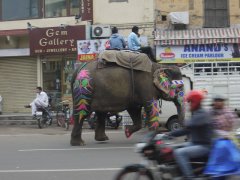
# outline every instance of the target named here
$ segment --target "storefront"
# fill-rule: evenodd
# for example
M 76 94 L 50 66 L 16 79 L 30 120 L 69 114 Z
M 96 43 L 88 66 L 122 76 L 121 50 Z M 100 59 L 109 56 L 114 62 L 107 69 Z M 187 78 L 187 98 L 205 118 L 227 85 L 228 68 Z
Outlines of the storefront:
M 37 78 L 37 62 L 35 58 L 32 58 L 28 56 L 20 56 L 16 57 L 10 56 L 12 57 L 1 57 L 0 60 L 0 93 L 3 98 L 3 110 L 2 108 L 3 113 L 14 112 L 22 112 L 26 109 L 24 109 L 24 105 L 28 103 L 34 98 L 33 94 L 33 90 L 36 86 Z
M 156 50 L 156 57 L 160 62 L 165 63 L 191 63 L 195 62 L 232 61 L 240 61 L 240 29 L 236 28 L 219 28 L 217 29 L 199 29 L 193 30 L 171 31 L 160 31 L 156 32 L 155 36 Z
M 36 57 L 40 62 L 40 67 L 41 71 L 40 78 L 40 84 L 46 92 L 47 92 L 51 95 L 53 108 L 63 99 L 71 99 L 71 91 L 70 82 L 74 69 L 74 65 L 77 59 L 77 40 L 82 40 L 86 38 L 85 30 L 85 26 L 83 25 L 81 26 L 70 26 L 62 27 L 42 28 L 38 28 L 34 29 L 29 32 L 30 46 L 30 55 Z

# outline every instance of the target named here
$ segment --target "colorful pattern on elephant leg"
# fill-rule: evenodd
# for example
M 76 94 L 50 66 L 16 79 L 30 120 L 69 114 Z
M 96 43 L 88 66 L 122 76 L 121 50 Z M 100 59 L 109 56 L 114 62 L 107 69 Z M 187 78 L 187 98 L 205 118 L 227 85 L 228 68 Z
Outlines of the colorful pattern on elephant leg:
M 159 115 L 159 109 L 157 103 L 159 101 L 155 100 L 152 100 L 146 103 L 148 103 L 146 110 L 148 113 L 149 111 L 149 121 L 148 126 L 150 127 L 157 128 L 159 125 L 160 118 Z
M 185 107 L 184 94 L 185 94 L 183 90 L 180 90 L 178 93 L 178 94 L 177 98 L 178 96 L 177 100 L 179 104 L 183 107 L 184 113 L 185 111 Z
M 92 97 L 92 88 L 90 84 L 91 79 L 89 75 L 89 71 L 84 69 L 79 72 L 73 85 L 73 91 L 74 107 L 76 111 L 77 114 L 79 114 L 79 121 L 80 121 L 89 114 L 90 110 L 90 108 L 89 104 Z

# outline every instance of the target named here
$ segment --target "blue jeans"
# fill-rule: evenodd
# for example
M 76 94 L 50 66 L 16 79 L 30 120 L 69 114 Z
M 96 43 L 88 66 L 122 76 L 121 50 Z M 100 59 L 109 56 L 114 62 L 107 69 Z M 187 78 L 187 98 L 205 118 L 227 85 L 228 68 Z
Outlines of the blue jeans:
M 179 148 L 174 150 L 174 155 L 177 163 L 181 171 L 185 177 L 192 177 L 194 176 L 192 168 L 190 163 L 190 159 L 193 158 L 200 158 L 206 156 L 210 153 L 210 147 L 205 145 L 196 145 L 188 142 L 183 144 L 184 147 Z

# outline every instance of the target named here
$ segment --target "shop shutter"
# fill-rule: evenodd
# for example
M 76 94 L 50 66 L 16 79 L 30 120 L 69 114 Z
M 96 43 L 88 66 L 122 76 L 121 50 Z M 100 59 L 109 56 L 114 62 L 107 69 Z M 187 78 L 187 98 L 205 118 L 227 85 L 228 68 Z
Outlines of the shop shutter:
M 12 113 L 25 112 L 29 112 L 29 109 L 25 109 L 24 106 L 32 101 L 35 96 L 35 90 L 37 83 L 37 62 L 36 58 L 24 57 L 13 57 L 9 58 L 0 58 L 0 94 L 3 98 L 3 113 Z

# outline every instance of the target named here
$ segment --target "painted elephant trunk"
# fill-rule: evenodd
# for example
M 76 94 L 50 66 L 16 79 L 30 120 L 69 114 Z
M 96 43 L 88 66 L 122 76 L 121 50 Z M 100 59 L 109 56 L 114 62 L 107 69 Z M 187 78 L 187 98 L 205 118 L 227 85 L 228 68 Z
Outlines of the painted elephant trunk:
M 178 119 L 183 126 L 183 122 L 185 117 L 185 108 L 184 101 L 182 97 L 183 96 L 177 96 L 174 101 L 175 107 L 176 105 L 178 115 Z

